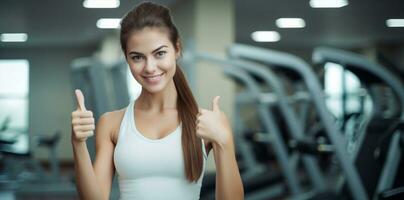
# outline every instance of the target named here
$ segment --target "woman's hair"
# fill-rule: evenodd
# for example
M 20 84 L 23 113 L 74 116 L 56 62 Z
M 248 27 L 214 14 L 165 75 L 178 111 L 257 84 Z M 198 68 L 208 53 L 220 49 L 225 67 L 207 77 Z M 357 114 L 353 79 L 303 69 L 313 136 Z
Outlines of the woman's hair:
M 203 167 L 202 146 L 201 139 L 196 136 L 196 116 L 198 112 L 198 106 L 189 87 L 185 77 L 180 67 L 177 65 L 173 79 L 178 94 L 177 105 L 179 119 L 182 123 L 182 145 L 185 168 L 185 176 L 190 182 L 198 180 L 202 173 Z M 126 57 L 128 39 L 132 33 L 139 31 L 146 27 L 151 27 L 160 28 L 166 31 L 171 42 L 176 50 L 177 51 L 181 51 L 181 47 L 176 44 L 180 44 L 180 40 L 178 31 L 172 21 L 169 9 L 167 7 L 149 2 L 143 2 L 136 6 L 124 16 L 121 22 L 120 39 L 122 51 L 123 51 Z

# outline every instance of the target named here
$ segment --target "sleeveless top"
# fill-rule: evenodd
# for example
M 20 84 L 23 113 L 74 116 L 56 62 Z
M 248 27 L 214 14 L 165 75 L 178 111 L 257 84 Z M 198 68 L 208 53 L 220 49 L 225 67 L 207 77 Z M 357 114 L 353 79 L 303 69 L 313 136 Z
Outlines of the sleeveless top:
M 120 193 L 120 200 L 163 200 L 177 200 L 182 199 L 191 200 L 195 200 L 199 199 L 200 191 L 206 163 L 207 156 L 203 140 L 202 141 L 203 163 L 203 169 L 202 174 L 197 182 L 189 183 L 185 176 L 185 172 L 184 163 L 181 140 L 181 124 L 172 132 L 163 138 L 154 140 L 146 137 L 137 130 L 134 115 L 134 105 L 135 101 L 132 101 L 127 108 L 121 123 L 116 146 L 115 146 L 113 158 L 117 174 Z

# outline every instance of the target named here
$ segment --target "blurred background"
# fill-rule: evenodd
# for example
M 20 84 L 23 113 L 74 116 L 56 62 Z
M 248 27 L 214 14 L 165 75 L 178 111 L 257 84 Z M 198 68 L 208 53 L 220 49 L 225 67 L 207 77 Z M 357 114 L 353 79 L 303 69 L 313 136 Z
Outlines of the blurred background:
M 221 95 L 221 105 L 225 113 L 231 118 L 236 136 L 237 158 L 245 180 L 246 199 L 273 199 L 310 198 L 318 194 L 331 191 L 332 195 L 340 195 L 346 189 L 348 196 L 339 198 L 357 199 L 362 197 L 382 199 L 380 194 L 385 190 L 400 186 L 399 182 L 390 179 L 390 185 L 381 183 L 382 178 L 376 178 L 374 185 L 368 187 L 358 163 L 370 166 L 374 162 L 380 163 L 379 177 L 392 177 L 382 171 L 398 171 L 398 167 L 386 168 L 389 155 L 396 158 L 389 167 L 401 162 L 402 120 L 401 88 L 404 75 L 404 1 L 398 0 L 379 1 L 375 0 L 216 0 L 160 0 L 155 2 L 165 5 L 171 9 L 173 19 L 179 30 L 184 48 L 181 64 L 200 107 L 210 108 L 212 97 Z M 1 0 L 0 5 L 0 194 L 0 199 L 79 199 L 74 184 L 74 164 L 70 139 L 71 113 L 75 108 L 74 89 L 79 88 L 85 93 L 87 108 L 95 113 L 96 120 L 103 113 L 125 107 L 139 95 L 141 88 L 128 71 L 127 65 L 120 48 L 119 37 L 119 20 L 140 1 L 118 0 L 59 0 L 55 1 Z M 288 105 L 296 116 L 300 117 L 298 125 L 288 124 L 296 118 L 281 117 L 287 112 L 278 107 L 283 99 L 263 79 L 251 74 L 246 68 L 236 66 L 231 60 L 243 59 L 254 62 L 254 67 L 273 65 L 270 69 L 288 98 Z M 371 152 L 385 152 L 382 161 L 367 161 L 358 159 L 367 140 L 356 141 L 370 129 L 372 121 L 384 121 L 379 127 L 381 137 L 373 140 L 392 142 L 397 130 L 397 151 L 388 149 L 395 143 L 384 144 L 385 150 L 373 143 Z M 214 160 L 210 154 L 202 196 L 206 199 L 212 198 L 212 187 L 208 186 L 214 175 Z M 256 98 L 242 82 L 233 76 L 235 72 L 245 74 L 254 80 L 262 91 Z M 330 187 L 323 188 L 315 181 L 311 182 L 314 168 L 307 160 L 312 160 Z M 307 78 L 291 69 L 283 70 L 286 65 L 299 66 L 298 62 L 302 62 L 314 76 Z M 260 59 L 254 48 L 286 53 L 300 59 L 294 61 L 280 55 L 268 52 L 267 57 Z M 275 170 L 279 177 L 276 183 L 250 178 L 259 173 L 274 175 Z M 300 128 L 303 133 L 316 132 L 306 139 L 289 133 Z M 341 143 L 327 135 L 331 129 L 341 132 Z M 119 190 L 115 179 L 110 199 L 119 199 Z M 267 136 L 277 131 L 281 134 L 280 144 Z M 94 138 L 88 140 L 89 154 L 94 158 Z M 327 50 L 321 51 L 318 47 L 338 49 L 334 59 L 333 50 L 327 58 Z M 324 117 L 318 109 L 324 104 L 327 108 L 328 116 Z M 339 180 L 352 173 L 360 180 Z M 361 192 L 352 192 L 354 183 L 360 183 Z M 336 144 L 342 145 L 345 153 L 337 154 Z M 302 102 L 308 103 L 303 114 L 298 104 Z M 332 149 L 325 153 L 318 150 L 319 142 L 326 149 Z M 348 52 L 348 57 L 339 56 L 339 50 Z M 292 172 L 298 174 L 299 180 L 291 180 Z M 234 44 L 246 44 L 238 51 Z M 331 119 L 333 123 L 324 125 L 318 124 Z M 338 183 L 344 185 L 335 190 L 330 190 Z M 250 99 L 239 94 L 246 90 Z M 343 155 L 352 162 L 342 163 Z M 321 92 L 312 88 L 313 84 L 321 88 Z M 377 81 L 377 88 L 369 87 Z M 269 113 L 273 123 L 266 117 Z M 272 94 L 265 98 L 261 94 Z M 264 108 L 268 113 L 260 114 Z M 309 78 L 317 79 L 312 83 Z M 355 156 L 348 156 L 352 151 Z M 314 57 L 316 51 L 319 59 Z

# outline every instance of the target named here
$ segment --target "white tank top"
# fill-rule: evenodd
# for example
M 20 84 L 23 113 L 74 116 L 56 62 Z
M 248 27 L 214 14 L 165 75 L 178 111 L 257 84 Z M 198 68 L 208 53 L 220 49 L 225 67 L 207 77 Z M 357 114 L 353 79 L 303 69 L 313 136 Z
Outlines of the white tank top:
M 126 110 L 121 124 L 116 146 L 114 152 L 114 162 L 118 178 L 120 193 L 120 200 L 177 200 L 181 199 L 192 200 L 198 200 L 206 163 L 207 156 L 202 139 L 203 164 L 203 172 L 197 182 L 190 183 L 186 180 L 184 168 L 184 163 L 181 140 L 181 125 L 178 126 L 176 130 L 163 138 L 154 140 L 147 138 L 138 131 L 135 124 L 134 111 L 134 100 L 128 106 Z

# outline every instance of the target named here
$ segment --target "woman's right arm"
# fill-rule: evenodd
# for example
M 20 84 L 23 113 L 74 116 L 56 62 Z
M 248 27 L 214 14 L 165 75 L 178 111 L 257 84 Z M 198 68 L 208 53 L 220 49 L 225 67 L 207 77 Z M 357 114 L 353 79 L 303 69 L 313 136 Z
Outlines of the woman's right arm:
M 111 139 L 111 127 L 108 122 L 108 113 L 101 116 L 96 127 L 94 127 L 94 119 L 91 112 L 85 110 L 84 101 L 84 97 L 81 97 L 76 91 L 76 95 L 78 99 L 78 109 L 72 113 L 72 143 L 75 165 L 76 184 L 80 199 L 87 200 L 94 200 L 109 199 L 114 172 L 113 157 L 113 153 L 114 145 Z M 94 128 L 96 131 L 96 156 L 93 167 L 90 156 L 87 148 L 86 141 L 87 138 L 92 136 Z

